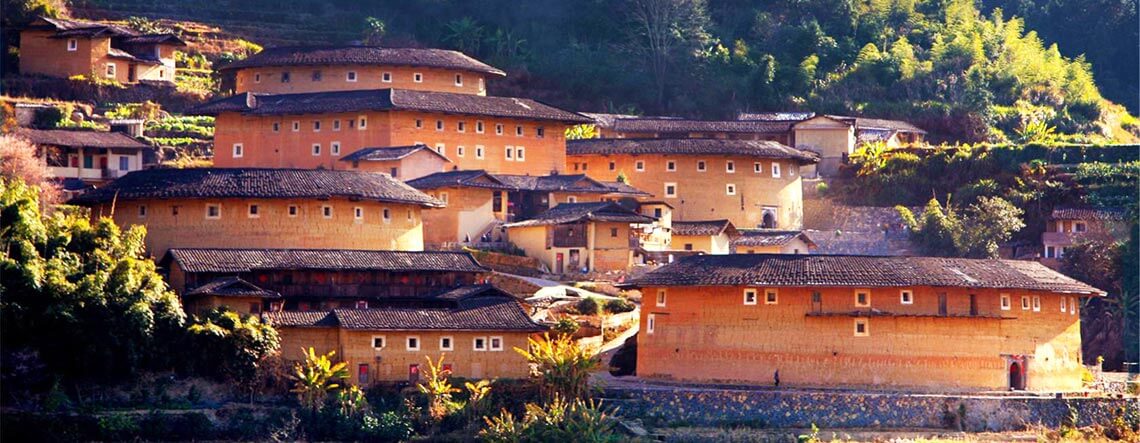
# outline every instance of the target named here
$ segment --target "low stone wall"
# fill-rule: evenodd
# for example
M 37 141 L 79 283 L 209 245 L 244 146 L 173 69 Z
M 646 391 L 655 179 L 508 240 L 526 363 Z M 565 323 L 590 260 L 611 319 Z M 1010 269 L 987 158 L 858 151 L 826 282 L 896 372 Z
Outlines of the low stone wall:
M 1055 428 L 1068 420 L 1072 411 L 1076 411 L 1078 425 L 1105 424 L 1124 411 L 1139 415 L 1140 402 L 1135 399 L 1083 398 L 1062 399 L 1031 397 L 1002 397 L 925 395 L 896 393 L 870 393 L 815 391 L 744 390 L 654 387 L 642 388 L 613 387 L 605 389 L 606 404 L 619 407 L 621 416 L 641 419 L 658 426 L 719 426 L 742 425 L 778 428 L 805 428 L 815 424 L 821 428 L 945 428 L 972 431 L 1001 431 L 1020 430 L 1036 423 Z

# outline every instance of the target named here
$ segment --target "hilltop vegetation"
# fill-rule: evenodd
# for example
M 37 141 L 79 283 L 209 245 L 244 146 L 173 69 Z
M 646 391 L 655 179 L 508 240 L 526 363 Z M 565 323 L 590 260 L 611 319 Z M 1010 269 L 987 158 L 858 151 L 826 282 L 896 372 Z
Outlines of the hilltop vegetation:
M 389 46 L 417 45 L 459 49 L 508 70 L 510 78 L 491 83 L 492 94 L 533 96 L 571 109 L 728 118 L 743 110 L 801 109 L 832 113 L 859 113 L 909 119 L 930 130 L 935 141 L 1022 142 L 1044 132 L 1075 142 L 1136 141 L 1140 126 L 1122 107 L 1104 99 L 1093 77 L 1110 79 L 1112 96 L 1135 109 L 1135 53 L 1121 49 L 1137 46 L 1135 0 L 1098 0 L 1096 13 L 1085 1 L 1061 0 L 1038 6 L 993 0 L 981 2 L 982 10 L 971 0 L 731 0 L 707 2 L 700 0 L 543 0 L 530 2 L 429 0 L 367 2 L 251 0 L 237 4 L 220 0 L 197 2 L 157 2 L 141 0 L 85 0 L 71 6 L 80 15 L 121 18 L 133 15 L 203 21 L 263 44 L 343 43 L 365 39 Z M 1062 45 L 1046 41 L 1009 12 L 1028 14 L 1030 22 L 1047 28 Z M 1066 11 L 1085 14 L 1080 20 L 1097 25 L 1084 28 L 1063 25 Z M 1077 51 L 1087 51 L 1096 58 L 1094 66 Z

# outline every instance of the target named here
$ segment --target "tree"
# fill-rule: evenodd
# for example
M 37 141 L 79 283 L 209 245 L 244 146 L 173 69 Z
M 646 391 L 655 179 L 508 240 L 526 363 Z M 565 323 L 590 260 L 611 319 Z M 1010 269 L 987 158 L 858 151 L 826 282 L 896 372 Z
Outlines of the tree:
M 331 351 L 323 355 L 316 355 L 314 348 L 302 349 L 306 361 L 295 365 L 292 377 L 295 381 L 292 391 L 298 395 L 298 400 L 302 406 L 308 409 L 313 416 L 322 408 L 328 392 L 335 391 L 341 387 L 340 381 L 348 378 L 347 363 L 343 362 L 332 363 L 336 351 Z
M 41 208 L 45 208 L 59 201 L 61 197 L 60 188 L 54 181 L 50 180 L 50 174 L 44 161 L 36 155 L 37 147 L 25 139 L 15 135 L 7 134 L 0 134 L 0 177 L 9 181 L 19 180 L 28 185 L 37 187 L 40 191 L 39 198 Z M 44 152 L 44 156 L 49 155 L 48 151 Z
M 379 45 L 383 37 L 386 35 L 387 29 L 386 23 L 382 20 L 374 17 L 367 17 L 365 20 L 365 25 L 363 33 L 363 40 L 366 45 Z
M 236 381 L 239 386 L 252 386 L 260 365 L 269 357 L 277 353 L 279 345 L 278 334 L 270 324 L 261 322 L 258 317 L 237 313 L 223 307 L 212 310 L 200 318 L 196 316 L 188 328 L 190 358 L 194 364 L 196 372 L 223 380 Z
M 469 17 L 464 17 L 457 20 L 453 20 L 446 24 L 447 34 L 443 37 L 443 41 L 451 45 L 456 49 L 467 54 L 473 55 L 478 53 L 483 39 L 483 28 L 476 21 Z
M 710 38 L 706 28 L 709 22 L 704 0 L 631 0 L 629 7 L 629 17 L 632 24 L 630 28 L 632 33 L 630 40 L 635 53 L 641 56 L 646 61 L 654 80 L 656 103 L 659 109 L 665 109 L 666 88 L 670 69 L 680 59 L 692 55 L 693 51 L 705 45 Z
M 916 218 L 907 207 L 900 206 L 896 208 L 904 222 L 911 231 L 911 238 L 926 255 L 979 258 L 996 258 L 1000 244 L 1011 239 L 1012 235 L 1025 226 L 1021 218 L 1023 211 L 1002 198 L 982 196 L 978 198 L 978 202 L 969 206 L 963 215 L 959 215 L 948 203 L 944 212 L 941 204 L 935 199 L 930 200 L 924 210 L 921 218 Z
M 0 183 L 0 293 L 0 333 L 5 350 L 28 349 L 35 350 L 54 373 L 78 379 L 111 380 L 125 378 L 144 370 L 169 368 L 176 355 L 173 345 L 183 334 L 184 314 L 176 297 L 156 271 L 155 264 L 144 256 L 145 227 L 135 226 L 124 232 L 109 218 L 92 221 L 78 211 L 57 211 L 50 216 L 40 214 L 38 190 L 18 179 L 1 178 Z

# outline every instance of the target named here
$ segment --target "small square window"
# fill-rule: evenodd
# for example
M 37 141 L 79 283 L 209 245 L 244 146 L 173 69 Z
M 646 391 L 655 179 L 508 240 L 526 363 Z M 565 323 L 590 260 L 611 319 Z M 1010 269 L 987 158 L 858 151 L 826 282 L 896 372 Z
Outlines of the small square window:
M 700 172 L 705 172 L 707 169 L 707 165 L 706 161 L 702 160 L 697 161 L 697 171 Z
M 736 195 L 736 188 L 734 184 L 726 184 L 726 195 Z
M 286 71 L 287 72 L 282 72 L 280 79 L 281 84 L 282 83 L 290 83 L 291 79 L 291 75 L 290 72 Z
M 913 304 L 914 300 L 913 299 L 913 292 L 909 290 L 901 290 L 900 293 L 900 304 Z
M 677 183 L 665 183 L 664 186 L 665 193 L 665 197 L 670 198 L 677 198 Z
M 676 171 L 676 162 L 671 160 L 666 162 L 666 170 L 671 172 Z
M 754 165 L 754 173 L 761 173 L 762 171 L 762 164 L 759 162 L 755 162 Z
M 289 205 L 287 211 L 288 216 L 291 217 L 295 217 L 297 216 L 299 212 L 298 207 L 297 205 Z
M 1001 310 L 1011 310 L 1011 300 L 1009 294 L 1000 294 L 1000 306 Z
M 220 211 L 220 205 L 216 204 L 208 204 L 206 207 L 206 219 L 219 219 L 221 214 Z
M 612 161 L 611 160 L 608 164 L 608 168 L 611 172 L 612 171 L 616 170 L 616 162 Z
M 772 177 L 775 178 L 780 178 L 781 176 L 780 164 L 775 162 L 774 161 L 771 165 Z
M 502 124 L 496 124 L 495 127 L 496 131 L 496 135 L 503 135 L 504 131 L 503 126 Z
M 445 336 L 440 338 L 440 351 L 452 351 L 454 347 L 453 338 L 449 336 Z
M 473 339 L 473 351 L 486 351 L 487 347 L 487 341 L 485 337 L 477 337 Z
M 316 70 L 312 72 L 312 81 L 317 82 L 321 81 L 322 77 L 322 73 L 320 70 Z
M 523 136 L 524 134 L 524 130 L 523 126 L 519 125 L 517 125 L 516 128 L 516 136 Z
M 239 158 L 243 157 L 244 153 L 243 144 L 238 143 L 233 145 L 233 157 L 235 158 Z
M 332 130 L 335 131 L 339 131 L 341 128 L 341 120 L 337 119 L 336 119 L 334 120 L 333 121 L 333 125 Z
M 734 161 L 726 161 L 726 173 L 735 173 L 735 165 Z
M 455 74 L 455 86 L 459 87 L 463 86 L 463 82 L 462 75 L 460 74 Z
M 1069 302 L 1070 309 L 1069 310 L 1070 315 L 1075 315 L 1079 306 L 1076 298 L 1074 297 L 1070 297 Z
M 340 142 L 336 141 L 330 143 L 330 154 L 334 156 L 339 156 L 341 151 L 341 146 Z
M 610 232 L 612 238 L 617 238 L 619 233 L 619 232 L 618 228 L 612 228 L 611 227 Z
M 332 218 L 333 216 L 333 210 L 331 206 L 327 205 L 323 205 L 322 208 L 322 216 L 327 219 Z
M 313 132 L 320 132 L 321 128 L 321 121 L 317 120 L 313 122 Z
M 300 131 L 300 122 L 298 121 L 293 121 L 292 124 L 292 130 L 293 132 L 297 132 Z
M 869 320 L 864 318 L 858 318 L 854 320 L 854 336 L 860 337 L 869 336 Z
M 1040 312 L 1041 310 L 1041 301 L 1040 296 L 1033 296 L 1032 303 L 1033 311 L 1036 312 Z
M 754 289 L 745 289 L 743 293 L 743 303 L 746 305 L 756 305 L 758 297 L 758 291 Z
M 178 216 L 179 214 L 179 212 L 180 206 L 176 205 L 172 205 L 174 206 L 171 206 L 173 216 Z
M 362 130 L 366 129 L 367 125 L 367 118 L 364 116 L 359 116 L 358 118 L 359 122 L 358 126 L 358 130 Z
M 464 157 L 465 155 L 465 148 L 462 146 L 457 146 L 456 151 L 456 155 L 459 157 Z
M 513 156 L 514 150 L 512 146 L 506 146 L 505 151 L 505 157 L 506 161 L 513 161 Z
M 116 76 L 117 68 L 116 64 L 112 63 L 108 63 L 107 65 L 106 63 L 106 77 L 110 77 L 112 78 Z
M 437 143 L 435 147 L 435 150 L 441 155 L 446 155 L 446 151 L 445 144 L 441 143 Z
M 1063 312 L 1067 312 L 1066 299 L 1065 297 L 1060 297 L 1060 311 Z
M 415 128 L 418 129 L 422 129 L 423 127 L 423 120 L 421 119 L 416 119 L 415 122 Z
M 385 346 L 385 336 L 372 336 L 372 347 L 377 350 L 382 350 Z
M 382 218 L 385 223 L 387 223 L 391 221 L 391 213 L 389 208 L 383 208 L 382 213 Z
M 525 147 L 519 146 L 517 147 L 516 148 L 516 161 L 525 161 Z
M 319 144 L 313 144 L 312 147 L 312 154 L 313 156 L 317 156 L 321 155 L 321 145 Z
M 422 83 L 423 79 L 423 74 L 421 73 L 414 73 L 413 76 L 413 81 L 417 83 Z
M 258 73 L 254 75 L 254 82 L 256 83 L 260 83 L 261 81 L 261 75 L 262 74 Z
M 476 133 L 480 133 L 480 134 L 484 133 L 484 123 L 481 121 L 476 121 Z
M 465 123 L 466 122 L 460 121 L 458 122 L 457 123 L 457 132 L 464 133 L 466 128 Z
M 484 157 L 484 147 L 481 145 L 476 145 L 475 157 L 478 159 L 483 159 Z
M 778 292 L 774 289 L 766 290 L 765 304 L 770 305 L 774 305 L 778 303 Z
M 667 291 L 664 289 L 660 289 L 657 291 L 656 304 L 657 307 L 665 307 L 666 305 Z
M 275 122 L 273 123 L 272 124 L 272 131 L 275 132 L 280 132 L 280 124 L 279 122 Z
M 147 214 L 147 206 L 145 205 L 139 205 L 138 208 L 138 217 L 141 218 L 146 218 Z
M 501 337 L 494 336 L 490 338 L 490 351 L 503 351 L 504 347 L 503 338 Z
M 439 131 L 443 131 L 444 129 L 444 122 L 441 120 L 437 120 L 436 123 L 436 130 Z
M 248 204 L 248 218 L 260 218 L 260 209 L 258 204 Z
M 536 138 L 544 138 L 545 134 L 545 130 L 544 127 L 539 126 L 541 127 L 536 127 Z
M 855 307 L 869 307 L 871 302 L 870 301 L 870 293 L 867 291 L 855 291 Z
M 420 342 L 418 336 L 411 336 L 406 338 L 406 345 L 407 343 L 406 349 L 409 351 L 420 351 Z
M 357 220 L 363 220 L 364 216 L 364 211 L 362 207 L 354 207 L 354 219 Z
M 78 43 L 77 39 L 69 39 L 67 43 L 67 50 L 70 51 L 77 51 L 78 47 Z
M 348 71 L 346 74 L 346 81 L 349 82 L 356 82 L 357 80 L 357 73 L 354 71 Z
M 383 72 L 382 75 L 382 82 L 388 83 L 392 82 L 392 73 L 390 72 Z
M 1021 308 L 1024 310 L 1029 310 L 1030 308 L 1030 300 L 1028 296 L 1022 296 L 1021 299 Z
M 647 314 L 646 330 L 647 334 L 653 334 L 655 329 L 655 314 Z
M 644 172 L 645 170 L 645 165 L 644 161 L 640 160 L 635 162 L 635 170 L 639 172 Z

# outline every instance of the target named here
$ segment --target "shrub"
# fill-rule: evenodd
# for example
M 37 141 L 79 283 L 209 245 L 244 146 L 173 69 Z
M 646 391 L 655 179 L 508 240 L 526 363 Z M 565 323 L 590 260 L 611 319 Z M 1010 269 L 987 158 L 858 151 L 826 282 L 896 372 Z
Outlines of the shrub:
M 599 315 L 601 307 L 598 302 L 594 297 L 585 297 L 575 305 L 576 311 L 583 315 Z
M 816 191 L 818 195 L 823 196 L 827 195 L 827 193 L 829 189 L 829 185 L 825 182 L 819 182 L 816 186 Z
M 389 411 L 376 415 L 368 414 L 363 417 L 361 425 L 361 432 L 363 439 L 371 441 L 381 441 L 385 442 L 394 441 L 404 441 L 410 439 L 414 431 L 412 424 L 407 418 L 393 411 Z
M 569 317 L 565 317 L 558 320 L 558 321 L 552 329 L 559 334 L 568 335 L 573 336 L 580 328 L 580 324 L 574 319 Z
M 604 306 L 605 311 L 612 314 L 630 312 L 634 310 L 635 306 L 627 300 L 623 298 L 618 298 L 607 300 Z
M 509 411 L 503 410 L 498 416 L 485 418 L 486 428 L 479 433 L 479 437 L 485 442 L 537 442 L 560 441 L 611 442 L 621 441 L 620 436 L 615 433 L 617 421 L 613 415 L 617 410 L 606 411 L 600 402 L 578 399 L 569 402 L 557 396 L 548 403 L 543 405 L 528 403 L 523 417 L 519 419 Z

